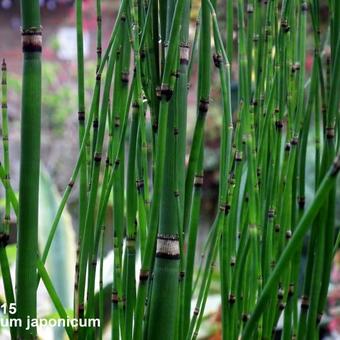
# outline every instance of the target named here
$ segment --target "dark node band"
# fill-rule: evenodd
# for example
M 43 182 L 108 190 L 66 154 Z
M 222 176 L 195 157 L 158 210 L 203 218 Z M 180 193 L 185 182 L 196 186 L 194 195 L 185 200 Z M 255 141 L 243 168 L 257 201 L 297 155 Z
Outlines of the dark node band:
M 221 55 L 217 54 L 214 54 L 213 56 L 213 60 L 215 67 L 220 68 L 222 62 L 222 58 Z
M 4 247 L 3 248 L 7 246 L 9 239 L 9 235 L 6 233 L 0 233 L 0 247 Z
M 258 102 L 256 98 L 252 98 L 251 101 L 251 106 L 252 104 L 255 108 L 258 104 Z
M 298 205 L 300 209 L 303 209 L 305 205 L 305 198 L 304 196 L 300 196 L 298 200 Z
M 97 163 L 100 163 L 101 161 L 102 155 L 99 153 L 95 153 L 94 157 L 94 161 Z
M 309 306 L 309 300 L 307 296 L 302 296 L 301 307 L 301 309 L 306 310 L 308 310 Z
M 247 11 L 248 14 L 252 14 L 254 12 L 254 8 L 252 4 L 248 4 L 247 7 L 246 11 Z
M 189 46 L 186 44 L 181 44 L 180 47 L 180 64 L 184 65 L 188 65 L 189 61 Z
M 78 121 L 82 122 L 85 121 L 85 112 L 83 111 L 79 111 L 78 114 Z
M 243 322 L 247 322 L 249 319 L 249 315 L 244 313 L 243 315 L 242 313 L 242 320 Z
M 284 295 L 284 292 L 282 288 L 281 287 L 278 291 L 277 297 L 279 300 L 283 299 Z
M 199 105 L 199 110 L 201 113 L 205 113 L 208 112 L 209 104 L 209 100 L 203 99 L 201 99 Z
M 136 180 L 136 182 L 137 190 L 139 191 L 144 188 L 144 180 L 142 179 L 138 179 L 140 180 Z
M 303 12 L 309 11 L 308 10 L 308 6 L 307 2 L 303 2 L 301 6 L 302 13 Z
M 268 218 L 274 218 L 275 214 L 275 210 L 273 209 L 269 209 L 268 212 Z
M 197 187 L 201 187 L 203 185 L 204 179 L 203 175 L 196 175 L 194 178 L 194 186 Z
M 281 27 L 286 34 L 290 29 L 290 25 L 289 27 L 288 22 L 286 19 L 282 19 L 284 20 L 281 20 Z
M 180 254 L 179 241 L 178 235 L 174 235 L 158 234 L 157 241 L 156 253 L 156 257 L 160 258 L 171 259 L 178 259 L 180 258 Z
M 292 66 L 295 71 L 299 71 L 300 69 L 300 63 L 297 62 L 292 65 L 294 66 Z
M 291 143 L 294 147 L 295 146 L 298 145 L 299 141 L 299 138 L 295 136 L 295 137 L 292 138 Z
M 22 40 L 22 51 L 25 53 L 39 52 L 39 54 L 42 50 L 42 28 L 40 27 L 31 27 L 33 28 L 23 29 L 21 30 Z
M 112 293 L 112 298 L 111 296 L 112 301 L 114 304 L 118 304 L 119 300 L 119 298 L 117 292 L 113 292 L 115 293 Z
M 283 127 L 283 121 L 281 120 L 279 120 L 275 122 L 275 125 L 277 129 L 282 129 Z
M 144 282 L 148 280 L 149 276 L 149 271 L 140 271 L 139 280 L 142 282 Z
M 235 161 L 237 162 L 241 162 L 243 158 L 242 153 L 242 152 L 237 151 L 235 154 Z
M 176 71 L 171 72 L 171 76 L 177 79 L 180 77 L 180 73 L 178 70 Z
M 139 103 L 136 101 L 132 103 L 132 108 L 137 109 L 139 108 Z
M 261 175 L 261 168 L 257 168 L 256 171 L 257 177 L 260 177 Z
M 114 125 L 116 128 L 120 127 L 120 117 L 119 116 L 115 116 L 114 119 Z
M 228 214 L 231 208 L 230 204 L 229 203 L 225 203 L 225 204 L 220 205 L 220 209 L 223 210 L 226 215 Z
M 82 317 L 84 314 L 84 309 L 85 311 L 84 305 L 82 302 L 80 305 L 79 303 L 78 310 L 79 317 Z
M 229 304 L 231 304 L 231 305 L 235 303 L 236 302 L 236 298 L 234 294 L 230 294 L 228 300 Z
M 168 84 L 162 84 L 160 88 L 156 88 L 156 94 L 159 99 L 166 99 L 164 100 L 169 101 L 171 99 L 173 92 L 173 91 L 169 86 Z
M 121 80 L 122 82 L 127 84 L 129 81 L 129 73 L 127 72 L 122 72 L 121 75 Z
M 331 176 L 336 176 L 340 170 L 340 154 L 334 161 L 333 166 L 331 172 Z
M 335 136 L 335 129 L 332 127 L 327 127 L 326 130 L 326 135 L 327 139 L 333 139 Z
M 152 125 L 152 129 L 154 133 L 156 133 L 158 129 L 158 122 L 156 121 L 154 121 Z

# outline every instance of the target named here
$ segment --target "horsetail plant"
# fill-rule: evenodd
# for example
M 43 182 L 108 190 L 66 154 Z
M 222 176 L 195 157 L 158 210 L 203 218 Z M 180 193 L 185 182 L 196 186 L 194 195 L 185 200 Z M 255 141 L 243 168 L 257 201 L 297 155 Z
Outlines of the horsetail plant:
M 16 274 L 16 291 L 17 317 L 22 320 L 22 326 L 18 328 L 18 338 L 34 338 L 36 334 L 36 327 L 27 327 L 28 317 L 36 318 L 37 303 L 36 299 L 37 283 L 37 268 L 36 264 L 38 248 L 38 202 L 40 151 L 40 131 L 41 95 L 41 64 L 42 34 L 41 30 L 39 1 L 21 1 L 22 41 L 22 47 L 24 56 L 23 63 L 21 115 L 21 147 L 20 170 L 19 204 L 17 253 Z
M 214 274 L 219 273 L 222 336 L 223 340 L 274 339 L 282 319 L 281 339 L 318 339 L 321 319 L 325 309 L 332 262 L 340 238 L 336 233 L 337 177 L 340 170 L 339 108 L 340 98 L 337 83 L 340 76 L 340 3 L 334 0 L 328 2 L 327 28 L 321 25 L 319 0 L 283 0 L 261 1 L 249 0 L 153 1 L 121 0 L 108 42 L 102 41 L 102 0 L 96 0 L 97 32 L 96 39 L 97 53 L 95 81 L 90 106 L 85 105 L 82 9 L 82 1 L 76 0 L 76 11 L 79 139 L 79 153 L 70 179 L 66 187 L 41 255 L 37 246 L 37 217 L 40 133 L 40 68 L 41 32 L 38 1 L 22 1 L 22 28 L 24 57 L 22 115 L 22 148 L 19 203 L 9 179 L 6 65 L 2 64 L 2 110 L 3 162 L 0 166 L 0 176 L 5 192 L 5 217 L 0 230 L 0 262 L 7 303 L 17 303 L 17 318 L 36 318 L 36 289 L 40 280 L 46 289 L 61 320 L 70 318 L 59 297 L 45 265 L 60 219 L 79 176 L 79 219 L 78 248 L 74 285 L 74 316 L 78 326 L 65 326 L 65 334 L 71 339 L 103 339 L 109 332 L 112 339 L 195 339 L 199 337 Z M 200 215 L 205 191 L 206 123 L 212 109 L 217 110 L 221 120 L 218 155 L 218 195 L 212 224 L 201 247 L 199 241 L 202 230 Z M 6 249 L 11 212 L 18 217 L 18 250 L 15 300 Z M 106 263 L 104 257 L 107 247 L 113 252 L 112 281 L 107 286 L 103 281 Z M 12 338 L 28 339 L 36 336 L 36 329 L 27 330 L 25 322 L 22 327 L 10 329 Z M 188 146 L 188 120 L 192 95 L 196 97 L 193 136 Z M 101 323 L 98 328 L 91 326 L 82 327 L 82 322 L 97 317 Z M 232 82 L 237 83 L 237 105 L 232 109 Z M 306 267 L 301 266 L 304 242 L 308 243 Z M 311 71 L 307 68 L 310 49 L 314 49 Z M 313 178 L 313 198 L 309 195 L 309 173 Z M 198 256 L 199 246 L 202 253 L 199 265 Z M 217 8 L 224 5 L 223 15 Z M 300 271 L 304 282 L 299 281 Z
M 1 105 L 2 115 L 2 136 L 3 144 L 4 166 L 4 174 L 5 200 L 5 214 L 4 218 L 1 222 L 0 240 L 0 267 L 3 278 L 3 282 L 6 301 L 10 304 L 15 303 L 14 292 L 6 248 L 9 239 L 11 215 L 11 204 L 12 206 L 10 195 L 11 192 L 10 177 L 9 142 L 8 123 L 7 93 L 7 68 L 5 60 L 3 60 L 1 69 L 2 71 L 1 91 L 2 95 Z M 16 336 L 16 330 L 14 327 L 11 331 L 11 335 L 14 339 Z M 12 317 L 9 313 L 7 317 L 11 318 Z

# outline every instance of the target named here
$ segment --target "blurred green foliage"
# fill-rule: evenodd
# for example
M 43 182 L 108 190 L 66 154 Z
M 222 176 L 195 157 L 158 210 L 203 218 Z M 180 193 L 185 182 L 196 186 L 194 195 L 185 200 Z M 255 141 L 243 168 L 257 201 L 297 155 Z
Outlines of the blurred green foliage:
M 42 117 L 45 127 L 50 128 L 56 135 L 61 132 L 68 117 L 72 116 L 77 120 L 77 89 L 76 64 L 66 67 L 63 63 L 44 61 L 42 68 Z M 21 79 L 18 75 L 9 73 L 8 78 L 8 86 L 11 98 L 14 102 L 18 103 L 17 107 L 20 108 Z M 94 61 L 87 61 L 85 65 L 85 91 L 89 94 L 87 97 L 87 108 L 90 105 L 89 100 L 92 87 L 93 89 L 95 78 L 95 70 L 96 66 Z M 71 75 L 65 70 L 71 70 Z

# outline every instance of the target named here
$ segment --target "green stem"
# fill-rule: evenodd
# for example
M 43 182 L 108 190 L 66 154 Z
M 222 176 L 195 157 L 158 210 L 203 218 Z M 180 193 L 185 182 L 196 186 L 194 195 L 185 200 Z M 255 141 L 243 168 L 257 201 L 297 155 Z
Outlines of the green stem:
M 310 227 L 311 222 L 313 221 L 326 199 L 329 192 L 333 187 L 340 169 L 340 155 L 338 155 L 329 171 L 323 180 L 315 196 L 313 201 L 301 219 L 294 232 L 294 234 L 282 253 L 276 266 L 263 289 L 261 295 L 257 301 L 256 306 L 246 326 L 242 335 L 242 339 L 249 339 L 253 332 L 258 321 L 264 310 L 266 302 L 273 290 L 286 266 L 289 262 L 296 251 L 301 245 L 303 238 Z
M 19 198 L 20 204 L 18 222 L 17 271 L 16 276 L 17 294 L 16 298 L 17 308 L 17 317 L 23 321 L 18 330 L 18 336 L 25 339 L 34 338 L 36 334 L 36 327 L 27 327 L 27 317 L 36 318 L 36 284 L 37 280 L 36 263 L 36 257 L 38 250 L 38 204 L 39 182 L 40 152 L 40 124 L 41 102 L 41 53 L 42 45 L 40 19 L 40 9 L 38 0 L 21 1 L 22 41 L 24 57 L 23 61 L 21 131 L 21 152 Z

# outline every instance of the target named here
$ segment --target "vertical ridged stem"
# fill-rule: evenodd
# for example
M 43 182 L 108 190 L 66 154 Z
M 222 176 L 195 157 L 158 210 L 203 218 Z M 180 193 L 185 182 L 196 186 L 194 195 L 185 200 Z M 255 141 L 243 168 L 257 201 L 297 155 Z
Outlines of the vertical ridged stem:
M 2 121 L 3 158 L 4 160 L 4 176 L 5 198 L 5 215 L 3 221 L 0 221 L 0 264 L 6 300 L 7 306 L 15 302 L 12 280 L 10 273 L 10 269 L 6 250 L 6 246 L 9 238 L 11 213 L 11 204 L 10 191 L 11 187 L 10 182 L 10 171 L 9 148 L 8 118 L 7 97 L 7 69 L 5 60 L 3 60 L 1 70 L 2 70 L 1 85 L 1 99 Z M 17 331 L 15 327 L 10 327 L 11 336 L 14 340 Z M 9 320 L 13 317 L 10 313 L 8 315 Z
M 78 118 L 79 126 L 78 131 L 79 149 L 81 148 L 81 144 L 84 137 L 85 127 L 85 97 L 84 74 L 84 63 L 83 40 L 83 31 L 82 8 L 82 0 L 76 0 L 76 26 L 77 48 L 77 62 L 78 106 Z M 80 168 L 79 171 L 79 201 L 78 246 L 79 248 L 82 241 L 86 213 L 87 199 L 87 171 L 86 152 L 81 154 Z M 78 305 L 79 303 L 77 294 L 74 294 L 74 311 L 78 310 Z M 79 282 L 79 271 L 75 270 L 75 283 Z M 79 263 L 79 252 L 78 250 L 76 262 Z
M 254 331 L 257 322 L 262 314 L 269 295 L 277 283 L 280 277 L 285 270 L 287 265 L 296 251 L 300 246 L 304 236 L 310 227 L 311 222 L 314 220 L 325 201 L 336 180 L 338 174 L 340 170 L 340 156 L 337 157 L 322 182 L 312 202 L 301 219 L 289 243 L 281 255 L 268 281 L 262 291 L 255 308 L 248 322 L 247 323 L 242 335 L 242 339 L 248 339 Z
M 4 179 L 5 195 L 5 211 L 4 222 L 3 224 L 4 228 L 3 233 L 8 235 L 10 230 L 10 212 L 11 208 L 10 195 L 10 170 L 9 147 L 9 141 L 8 120 L 7 97 L 7 70 L 5 60 L 3 60 L 1 69 L 2 69 L 1 91 L 2 93 L 1 107 L 2 113 L 2 133 L 3 155 L 3 159 L 5 175 Z
M 93 159 L 93 164 L 91 173 L 90 190 L 88 196 L 88 202 L 86 212 L 86 216 L 84 228 L 84 238 L 80 250 L 79 273 L 79 309 L 81 309 L 78 317 L 83 318 L 84 299 L 85 295 L 86 269 L 87 265 L 90 266 L 88 270 L 93 276 L 88 276 L 88 282 L 92 282 L 92 277 L 94 277 L 93 273 L 95 270 L 94 265 L 91 261 L 94 244 L 95 221 L 95 207 L 97 199 L 97 195 L 99 182 L 99 177 L 105 128 L 109 104 L 108 100 L 110 91 L 116 55 L 117 43 L 117 39 L 115 39 L 108 62 L 108 67 L 106 75 L 101 108 L 99 117 L 98 134 L 95 151 Z M 92 297 L 92 291 L 88 288 L 88 297 Z
M 78 86 L 78 110 L 79 132 L 79 149 L 81 146 L 81 142 L 84 137 L 85 125 L 85 97 L 84 74 L 84 62 L 83 39 L 83 31 L 82 8 L 82 0 L 76 0 L 76 21 L 77 43 L 77 74 L 78 78 L 77 82 Z M 81 167 L 80 165 L 79 188 L 79 233 L 81 236 L 85 221 L 85 212 L 87 201 L 87 180 L 86 157 L 86 152 L 82 156 Z
M 125 161 L 125 155 L 123 147 L 119 154 L 117 160 L 114 159 L 124 122 L 124 114 L 128 95 L 130 56 L 130 43 L 128 39 L 123 39 L 127 33 L 127 27 L 126 14 L 121 22 L 122 27 L 120 32 L 121 38 L 120 51 L 119 56 L 115 70 L 115 75 L 112 106 L 112 116 L 113 120 L 110 127 L 113 140 L 110 157 L 112 164 L 116 170 L 114 176 L 113 190 L 112 194 L 113 198 L 113 232 L 114 266 L 112 288 L 112 313 L 111 317 L 112 323 L 112 339 L 119 339 L 120 329 L 123 335 L 123 325 L 125 322 L 123 315 L 123 296 L 121 274 L 122 268 L 122 264 L 124 224 L 124 212 L 125 200 L 124 185 L 125 177 L 124 173 Z
M 36 334 L 36 327 L 27 328 L 27 317 L 36 318 L 36 295 L 37 273 L 36 263 L 38 248 L 38 208 L 39 186 L 40 150 L 41 100 L 41 53 L 42 47 L 39 0 L 31 1 L 21 1 L 22 36 L 23 54 L 22 98 L 21 109 L 21 147 L 20 170 L 19 200 L 18 233 L 16 273 L 16 293 L 17 313 L 16 317 L 22 319 L 22 327 L 18 327 L 18 338 L 34 338 Z
M 157 235 L 161 193 L 164 176 L 164 169 L 166 134 L 166 130 L 168 122 L 168 118 L 169 100 L 171 97 L 173 89 L 169 86 L 172 72 L 176 70 L 176 64 L 175 59 L 177 52 L 177 45 L 180 28 L 179 24 L 185 5 L 185 1 L 179 0 L 176 4 L 173 19 L 169 36 L 169 41 L 162 79 L 160 104 L 159 123 L 157 142 L 154 182 L 154 188 L 153 197 L 150 214 L 150 227 L 149 234 L 146 246 L 146 251 L 143 258 L 140 274 L 140 281 L 136 303 L 135 324 L 135 328 L 134 332 L 137 334 L 133 339 L 140 339 L 145 299 L 147 295 L 148 280 L 154 252 Z
M 169 107 L 175 106 L 175 110 L 169 110 L 167 120 L 168 127 L 166 132 L 164 148 L 165 149 L 164 168 L 159 217 L 159 223 L 154 264 L 152 289 L 150 299 L 150 306 L 147 329 L 147 335 L 149 339 L 157 339 L 157 331 L 161 334 L 164 339 L 173 339 L 176 335 L 177 310 L 179 277 L 180 251 L 179 230 L 177 212 L 177 203 L 174 194 L 177 185 L 175 177 L 177 162 L 183 161 L 183 157 L 177 161 L 178 154 L 175 149 L 176 141 L 174 130 L 176 127 L 176 106 L 179 98 L 175 90 L 169 101 Z M 169 53 L 170 36 L 174 18 L 176 1 L 167 1 L 165 38 L 165 54 Z M 178 86 L 177 80 L 178 66 L 178 52 L 176 52 L 176 58 L 173 62 L 169 85 L 172 91 L 174 87 Z M 179 37 L 177 37 L 174 43 L 178 45 Z M 184 127 L 178 126 L 182 131 Z

